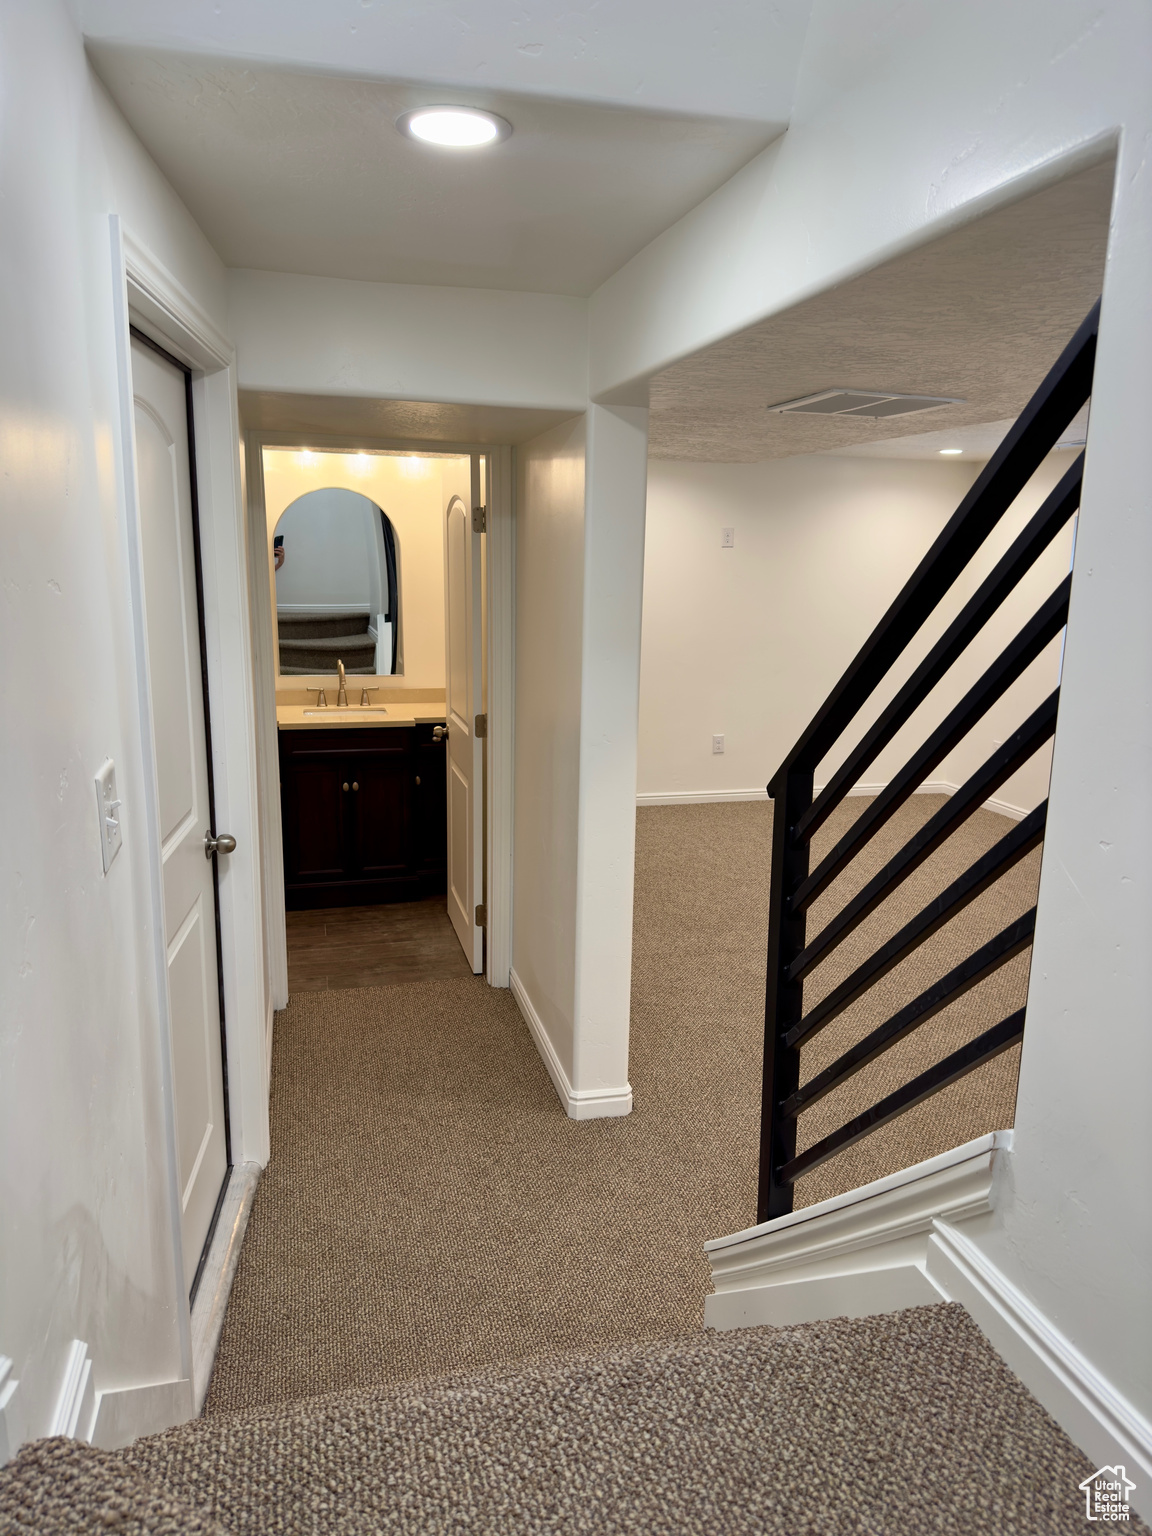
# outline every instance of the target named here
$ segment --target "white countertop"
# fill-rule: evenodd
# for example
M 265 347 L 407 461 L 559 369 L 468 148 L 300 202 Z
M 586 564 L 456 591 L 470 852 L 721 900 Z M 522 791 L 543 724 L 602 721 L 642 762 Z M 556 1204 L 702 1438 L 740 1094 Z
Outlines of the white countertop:
M 446 722 L 446 707 L 442 702 L 414 700 L 410 701 L 393 701 L 367 708 L 330 706 L 320 709 L 313 705 L 278 704 L 276 711 L 278 728 L 295 730 L 411 727 L 417 724 L 436 724 Z

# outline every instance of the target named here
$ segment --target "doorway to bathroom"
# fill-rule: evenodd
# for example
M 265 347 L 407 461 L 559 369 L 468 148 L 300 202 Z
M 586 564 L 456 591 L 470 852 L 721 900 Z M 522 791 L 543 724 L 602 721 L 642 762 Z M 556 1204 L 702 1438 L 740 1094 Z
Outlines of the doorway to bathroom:
M 261 533 L 260 564 L 266 567 L 267 687 L 275 717 L 273 751 L 264 755 L 278 791 L 277 860 L 268 859 L 268 895 L 283 915 L 286 992 L 467 976 L 487 969 L 488 613 L 487 505 L 493 472 L 489 450 L 248 441 L 250 534 Z

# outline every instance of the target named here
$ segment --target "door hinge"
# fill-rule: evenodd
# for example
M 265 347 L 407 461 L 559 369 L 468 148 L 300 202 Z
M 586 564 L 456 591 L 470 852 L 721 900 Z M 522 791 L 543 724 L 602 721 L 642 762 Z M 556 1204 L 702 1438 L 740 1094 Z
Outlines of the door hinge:
M 472 531 L 475 533 L 486 533 L 487 513 L 486 506 L 474 506 L 472 512 Z
M 486 904 L 477 904 L 475 910 L 475 926 L 482 928 L 486 928 L 487 920 Z
M 486 738 L 488 733 L 488 718 L 486 713 L 475 715 L 474 730 L 474 734 L 477 739 Z

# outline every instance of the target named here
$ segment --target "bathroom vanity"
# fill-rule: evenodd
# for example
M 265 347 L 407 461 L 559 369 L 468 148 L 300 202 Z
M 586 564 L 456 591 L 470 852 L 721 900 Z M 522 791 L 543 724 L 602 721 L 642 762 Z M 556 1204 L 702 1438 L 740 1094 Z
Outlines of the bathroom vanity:
M 443 721 L 442 704 L 439 720 L 405 718 L 377 724 L 378 716 L 330 710 L 331 723 L 314 710 L 278 708 L 280 773 L 286 900 L 288 910 L 412 900 L 442 892 L 446 889 L 445 741 L 435 738 L 436 724 Z

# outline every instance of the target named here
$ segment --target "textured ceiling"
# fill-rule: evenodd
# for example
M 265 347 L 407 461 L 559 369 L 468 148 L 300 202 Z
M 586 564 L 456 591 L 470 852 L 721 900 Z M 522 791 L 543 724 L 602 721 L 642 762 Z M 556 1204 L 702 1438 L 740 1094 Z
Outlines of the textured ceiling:
M 1014 424 L 1014 417 L 999 421 L 934 431 L 830 450 L 837 456 L 926 460 L 939 460 L 943 449 L 951 450 L 947 456 L 954 461 L 987 462 Z M 1074 452 L 1086 442 L 1089 406 L 1085 405 L 1068 425 L 1055 448 Z
M 648 242 L 720 185 L 783 130 L 784 125 L 513 95 L 476 86 L 450 91 L 450 101 L 494 109 L 513 124 L 512 138 L 489 149 L 463 153 L 420 144 L 397 132 L 394 119 L 411 108 L 445 100 L 445 88 L 317 73 L 101 43 L 88 44 L 93 64 L 126 118 L 183 200 L 227 266 L 351 279 L 586 295 Z
M 239 399 L 241 421 L 244 428 L 298 436 L 303 447 L 309 438 L 332 437 L 399 442 L 404 444 L 449 443 L 455 445 L 520 444 L 570 417 L 571 413 L 553 410 L 459 405 L 340 396 L 318 396 L 241 390 Z
M 655 457 L 746 463 L 1015 418 L 1101 291 L 1113 176 L 1111 161 L 1035 194 L 674 365 L 651 381 L 650 453 Z M 766 407 L 836 386 L 957 397 L 966 403 L 884 420 L 775 415 Z

